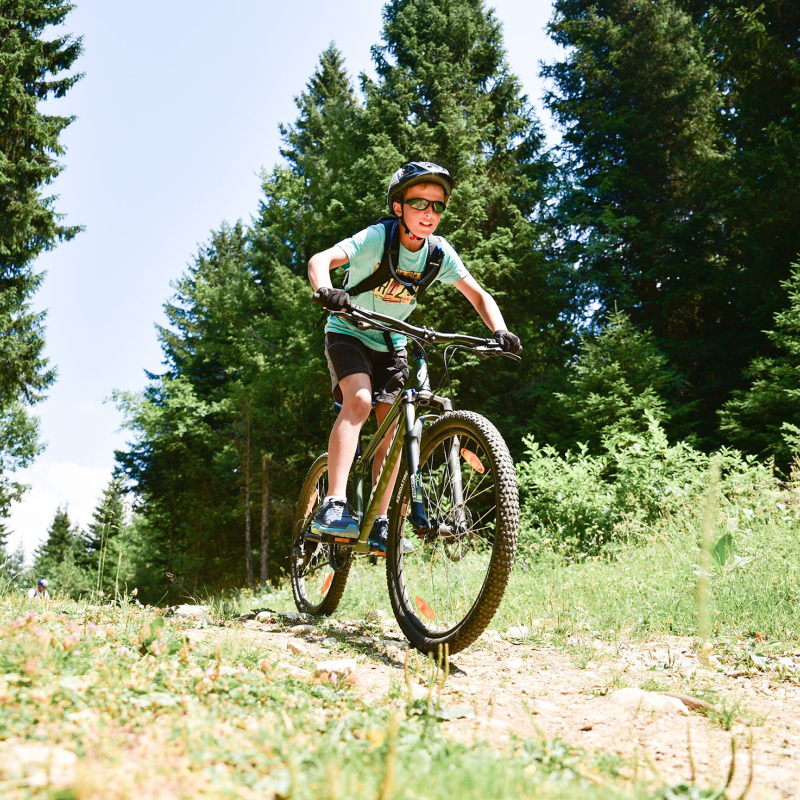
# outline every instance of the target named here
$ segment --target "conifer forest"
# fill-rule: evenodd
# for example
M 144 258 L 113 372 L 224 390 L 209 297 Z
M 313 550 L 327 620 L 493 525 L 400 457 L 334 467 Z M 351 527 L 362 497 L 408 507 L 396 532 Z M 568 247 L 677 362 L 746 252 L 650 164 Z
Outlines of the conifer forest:
M 554 0 L 549 34 L 566 55 L 540 67 L 550 89 L 542 100 L 558 128 L 559 144 L 548 146 L 541 120 L 506 58 L 502 22 L 487 0 L 387 0 L 381 37 L 372 47 L 374 77 L 349 73 L 346 53 L 330 43 L 304 86 L 285 87 L 295 97 L 296 117 L 284 121 L 278 165 L 261 173 L 261 197 L 250 218 L 211 230 L 164 302 L 167 323 L 157 329 L 163 363 L 147 365 L 147 388 L 113 395 L 128 438 L 89 528 L 78 530 L 60 508 L 33 565 L 75 594 L 137 586 L 141 600 L 279 584 L 286 579 L 294 508 L 306 471 L 325 446 L 334 417 L 319 317 L 307 276 L 308 258 L 374 223 L 386 211 L 386 187 L 393 172 L 407 160 L 429 160 L 445 166 L 456 179 L 452 200 L 439 229 L 502 309 L 506 323 L 524 342 L 523 360 L 455 358 L 449 370 L 456 406 L 480 412 L 499 427 L 518 466 L 528 541 L 559 538 L 579 553 L 599 554 L 610 541 L 635 492 L 656 516 L 668 507 L 653 496 L 675 476 L 686 487 L 706 472 L 711 454 L 722 453 L 723 472 L 761 468 L 779 483 L 797 479 L 800 430 L 800 3 L 783 0 Z M 44 115 L 39 101 L 66 94 L 80 77 L 81 33 L 68 34 L 70 5 L 66 0 L 0 0 L 0 557 L 5 575 L 19 571 L 21 555 L 8 552 L 3 518 L 24 490 L 14 471 L 32 463 L 43 447 L 35 408 L 57 376 L 42 355 L 47 327 L 30 305 L 42 280 L 36 257 L 82 231 L 65 225 L 46 187 L 60 170 L 60 133 L 77 120 Z M 440 284 L 429 290 L 411 322 L 485 337 L 487 331 L 462 294 Z M 632 478 L 628 455 L 635 451 L 660 468 L 652 483 Z M 592 500 L 627 482 L 599 517 Z

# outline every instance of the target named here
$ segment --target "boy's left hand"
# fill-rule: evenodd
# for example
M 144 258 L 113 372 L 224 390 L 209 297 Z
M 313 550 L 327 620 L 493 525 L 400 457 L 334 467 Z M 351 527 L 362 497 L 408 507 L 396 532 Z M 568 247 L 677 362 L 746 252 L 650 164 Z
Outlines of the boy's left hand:
M 504 352 L 515 353 L 521 353 L 523 348 L 522 347 L 520 339 L 514 334 L 506 330 L 501 330 L 494 331 L 494 338 L 498 343 Z

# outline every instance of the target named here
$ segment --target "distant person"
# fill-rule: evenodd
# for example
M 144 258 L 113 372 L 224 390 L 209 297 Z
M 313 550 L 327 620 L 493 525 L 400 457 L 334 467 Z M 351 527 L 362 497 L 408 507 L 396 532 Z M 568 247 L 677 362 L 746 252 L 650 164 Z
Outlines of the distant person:
M 28 597 L 32 599 L 39 598 L 46 600 L 51 599 L 47 590 L 48 584 L 47 579 L 40 579 L 36 587 L 29 590 Z

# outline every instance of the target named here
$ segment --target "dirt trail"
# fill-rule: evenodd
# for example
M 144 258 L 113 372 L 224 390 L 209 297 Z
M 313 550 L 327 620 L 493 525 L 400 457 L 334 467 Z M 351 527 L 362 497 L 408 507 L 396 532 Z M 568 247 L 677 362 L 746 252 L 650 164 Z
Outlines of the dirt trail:
M 736 799 L 748 784 L 751 760 L 754 774 L 747 798 L 800 798 L 800 687 L 784 680 L 774 682 L 763 672 L 751 677 L 703 669 L 689 639 L 665 638 L 646 643 L 618 642 L 610 644 L 589 638 L 571 641 L 573 655 L 545 644 L 517 644 L 489 631 L 477 644 L 453 658 L 453 668 L 440 697 L 444 708 L 459 709 L 470 716 L 441 723 L 443 736 L 467 743 L 480 739 L 501 750 L 508 749 L 512 736 L 558 738 L 588 750 L 619 754 L 638 766 L 639 776 L 669 782 L 691 779 L 693 761 L 698 783 L 708 787 L 724 785 L 730 768 L 732 736 L 738 741 L 735 776 L 727 795 Z M 404 668 L 406 646 L 393 620 L 380 619 L 373 623 L 329 621 L 322 627 L 291 629 L 297 622 L 284 620 L 245 621 L 223 635 L 245 636 L 277 651 L 289 669 L 313 671 L 316 662 L 356 657 L 354 688 L 366 702 L 381 703 L 394 684 L 407 697 Z M 737 702 L 740 711 L 729 731 L 708 716 L 679 707 L 677 711 L 650 711 L 618 705 L 614 692 L 623 686 L 674 690 L 691 696 L 709 690 L 728 706 Z M 424 695 L 427 666 L 420 656 L 411 672 L 414 693 Z M 212 631 L 192 631 L 199 639 Z

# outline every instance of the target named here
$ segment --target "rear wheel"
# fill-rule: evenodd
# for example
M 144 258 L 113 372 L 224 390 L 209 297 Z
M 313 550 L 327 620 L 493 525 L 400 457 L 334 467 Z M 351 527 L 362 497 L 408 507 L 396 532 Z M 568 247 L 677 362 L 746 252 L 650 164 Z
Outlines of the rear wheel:
M 321 542 L 308 538 L 312 518 L 327 493 L 328 485 L 327 454 L 322 454 L 313 464 L 306 477 L 295 512 L 291 561 L 292 590 L 298 611 L 315 615 L 330 615 L 335 611 L 342 597 L 350 569 L 352 552 L 351 548 Z
M 439 645 L 447 645 L 451 655 L 465 648 L 485 630 L 500 605 L 513 564 L 518 534 L 519 506 L 516 476 L 508 448 L 496 428 L 488 420 L 472 412 L 449 412 L 433 423 L 422 437 L 420 458 L 422 491 L 428 529 L 414 529 L 409 517 L 409 482 L 407 472 L 397 486 L 392 510 L 387 551 L 387 578 L 390 598 L 399 625 L 414 647 L 425 653 L 438 651 Z M 412 541 L 415 549 L 404 556 L 401 547 L 403 535 Z

